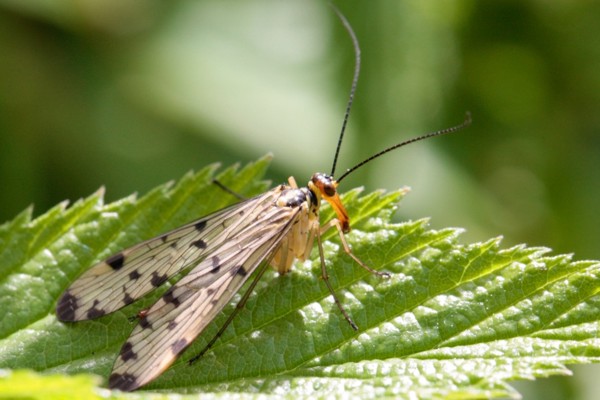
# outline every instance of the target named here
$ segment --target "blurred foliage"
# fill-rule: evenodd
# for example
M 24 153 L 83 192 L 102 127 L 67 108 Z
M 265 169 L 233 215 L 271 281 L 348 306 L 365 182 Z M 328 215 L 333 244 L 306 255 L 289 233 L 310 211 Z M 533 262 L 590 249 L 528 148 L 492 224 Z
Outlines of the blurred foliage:
M 0 222 L 10 219 L 30 204 L 35 204 L 37 215 L 63 199 L 78 200 L 105 184 L 109 200 L 148 189 L 212 162 L 248 162 L 270 151 L 276 156 L 269 176 L 277 183 L 292 173 L 301 183 L 317 169 L 328 173 L 351 80 L 353 55 L 349 37 L 324 1 L 206 0 L 167 2 L 155 0 L 0 0 Z M 502 233 L 506 245 L 522 242 L 553 247 L 558 252 L 574 252 L 577 258 L 598 258 L 600 213 L 595 212 L 600 197 L 600 2 L 512 0 L 498 2 L 397 0 L 367 1 L 350 0 L 336 2 L 354 27 L 362 47 L 363 68 L 339 167 L 339 172 L 389 144 L 459 123 L 468 109 L 473 114 L 474 126 L 456 135 L 412 145 L 367 166 L 342 183 L 345 189 L 364 184 L 368 189 L 412 187 L 399 212 L 400 218 L 432 217 L 433 227 L 460 226 L 468 229 L 466 240 L 482 240 Z

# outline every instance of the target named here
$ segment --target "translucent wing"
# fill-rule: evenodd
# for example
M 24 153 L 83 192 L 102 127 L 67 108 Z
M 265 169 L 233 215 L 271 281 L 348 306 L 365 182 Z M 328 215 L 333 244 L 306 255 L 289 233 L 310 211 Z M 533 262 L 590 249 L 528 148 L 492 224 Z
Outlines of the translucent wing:
M 279 191 L 274 189 L 259 196 L 239 203 L 169 232 L 126 249 L 95 265 L 78 278 L 63 294 L 57 304 L 56 312 L 59 319 L 65 321 L 76 321 L 97 318 L 120 309 L 161 285 L 169 278 L 189 266 L 198 265 L 200 261 L 226 244 L 229 239 L 247 231 L 249 226 L 265 209 L 272 208 Z
M 254 213 L 252 223 L 239 228 L 227 241 L 222 241 L 219 247 L 208 254 L 194 269 L 171 288 L 145 313 L 127 341 L 123 346 L 114 366 L 108 383 L 111 388 L 128 391 L 133 390 L 154 379 L 170 366 L 177 357 L 202 331 L 206 327 L 231 299 L 262 261 L 271 256 L 280 244 L 282 239 L 302 215 L 301 208 L 279 207 L 272 205 L 259 213 Z

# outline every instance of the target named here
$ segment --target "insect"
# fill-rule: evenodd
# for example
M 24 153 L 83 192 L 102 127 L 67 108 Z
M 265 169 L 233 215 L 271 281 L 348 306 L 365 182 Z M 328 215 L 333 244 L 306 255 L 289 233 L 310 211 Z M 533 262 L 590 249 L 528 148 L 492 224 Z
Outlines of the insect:
M 56 315 L 62 321 L 78 321 L 98 318 L 122 308 L 162 285 L 173 276 L 186 271 L 190 272 L 171 286 L 154 305 L 138 314 L 139 322 L 121 349 L 109 378 L 109 387 L 126 391 L 134 390 L 152 381 L 165 371 L 232 299 L 235 293 L 254 275 L 252 282 L 233 313 L 200 354 L 189 361 L 194 362 L 215 343 L 244 304 L 269 264 L 281 274 L 289 272 L 295 259 L 307 260 L 316 238 L 320 257 L 323 278 L 339 309 L 354 330 L 359 330 L 338 299 L 327 277 L 321 234 L 332 227 L 337 230 L 345 252 L 365 269 L 382 276 L 388 274 L 373 270 L 352 253 L 344 235 L 350 231 L 350 220 L 337 192 L 338 184 L 349 174 L 374 159 L 394 149 L 416 141 L 457 131 L 470 123 L 469 114 L 461 125 L 421 136 L 392 146 L 370 157 L 344 172 L 337 180 L 333 178 L 360 71 L 360 51 L 357 39 L 346 18 L 334 9 L 351 37 L 355 52 L 355 68 L 350 94 L 334 159 L 331 174 L 315 173 L 305 187 L 299 187 L 293 179 L 253 198 L 247 199 L 176 229 L 126 249 L 91 267 L 68 287 L 57 302 Z M 332 207 L 337 217 L 320 226 L 319 211 L 321 200 L 327 201 Z

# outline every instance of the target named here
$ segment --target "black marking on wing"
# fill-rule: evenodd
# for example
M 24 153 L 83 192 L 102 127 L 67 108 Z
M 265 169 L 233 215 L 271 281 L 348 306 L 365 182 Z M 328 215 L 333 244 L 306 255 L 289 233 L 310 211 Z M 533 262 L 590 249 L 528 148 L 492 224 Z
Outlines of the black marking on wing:
M 206 224 L 206 219 L 205 219 L 196 223 L 194 226 L 197 231 L 201 231 L 205 229 L 207 222 Z
M 131 342 L 127 341 L 122 347 L 122 348 L 120 352 L 120 356 L 123 361 L 127 361 L 135 359 L 137 359 L 137 355 L 133 350 L 133 346 Z
M 204 249 L 207 247 L 207 243 L 203 240 L 201 239 L 199 239 L 195 241 L 190 244 L 200 249 Z
M 132 270 L 129 275 L 129 279 L 134 280 L 136 280 L 140 278 L 141 277 L 140 273 L 136 270 Z
M 107 264 L 115 270 L 118 270 L 123 267 L 125 259 L 123 253 L 117 253 L 110 257 L 105 261 L 106 263 Z
M 127 305 L 132 303 L 136 300 L 130 296 L 126 291 L 123 298 L 123 301 L 126 306 Z
M 178 323 L 174 320 L 172 320 L 172 322 L 171 320 L 167 326 L 167 329 L 170 330 L 171 330 L 175 329 L 178 325 Z
M 100 301 L 96 300 L 95 300 L 92 307 L 88 310 L 87 315 L 88 319 L 95 319 L 100 317 L 106 315 L 106 312 L 102 309 L 97 307 Z
M 57 304 L 56 311 L 58 319 L 64 321 L 75 321 L 75 311 L 78 307 L 77 301 L 77 297 L 73 296 L 69 290 L 66 290 L 59 300 Z
M 168 276 L 166 275 L 159 275 L 158 272 L 154 271 L 152 274 L 151 285 L 155 287 L 158 287 L 162 285 L 168 278 Z
M 109 378 L 109 387 L 112 389 L 116 389 L 124 391 L 129 391 L 133 390 L 139 386 L 139 385 L 135 376 L 127 373 L 123 374 L 113 373 Z
M 257 210 L 263 210 L 272 206 L 274 200 L 280 193 L 274 189 L 252 199 L 247 200 L 212 214 L 201 219 L 126 249 L 95 265 L 79 277 L 65 292 L 58 302 L 56 311 L 59 319 L 66 321 L 84 320 L 114 312 L 158 287 L 171 277 L 211 256 L 229 238 L 234 238 L 241 234 L 257 217 Z
M 133 343 L 133 350 L 138 355 L 138 359 L 127 361 L 118 358 L 113 368 L 114 379 L 110 383 L 111 388 L 125 388 L 133 390 L 153 380 L 171 365 L 176 358 L 206 327 L 231 299 L 263 261 L 272 255 L 276 250 L 300 213 L 301 208 L 266 207 L 251 230 L 249 225 L 242 227 L 239 235 L 223 243 L 214 253 L 198 263 L 189 273 L 171 287 L 147 312 L 148 322 L 153 325 L 153 329 L 144 329 L 140 324 L 134 328 L 128 341 Z M 215 269 L 218 260 L 219 273 L 210 273 Z
M 144 315 L 144 316 L 140 318 L 139 325 L 144 329 L 150 329 L 152 328 L 152 324 L 148 321 L 147 315 Z
M 215 274 L 220 270 L 221 266 L 221 262 L 219 257 L 215 255 L 211 258 L 212 262 L 212 267 L 210 271 L 210 273 Z
M 180 306 L 180 302 L 178 298 L 174 296 L 173 292 L 173 288 L 170 288 L 163 296 L 163 298 L 166 303 L 174 305 L 176 307 Z
M 179 354 L 181 352 L 189 345 L 188 341 L 184 338 L 181 338 L 175 342 L 171 345 L 171 349 L 173 353 L 175 356 Z

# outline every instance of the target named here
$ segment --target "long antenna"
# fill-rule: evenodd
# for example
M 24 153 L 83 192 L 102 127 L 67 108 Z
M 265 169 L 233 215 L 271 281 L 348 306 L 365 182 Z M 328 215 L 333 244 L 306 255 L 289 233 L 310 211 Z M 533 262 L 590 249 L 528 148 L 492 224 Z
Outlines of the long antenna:
M 361 53 L 358 40 L 350 24 L 343 14 L 331 3 L 328 5 L 330 5 L 341 21 L 351 38 L 353 44 L 355 56 L 355 63 L 354 74 L 348 102 L 346 108 L 340 134 L 338 141 L 331 172 L 331 176 L 334 176 L 337 162 L 348 119 L 354 98 L 360 71 Z
M 383 150 L 376 154 L 375 154 L 354 166 L 345 171 L 337 180 L 338 183 L 343 180 L 347 176 L 354 171 L 359 168 L 371 161 L 393 150 L 406 145 L 412 143 L 436 136 L 439 136 L 456 132 L 470 125 L 472 121 L 471 114 L 467 111 L 464 121 L 460 124 L 456 126 L 433 132 L 414 138 L 408 140 L 397 144 Z

